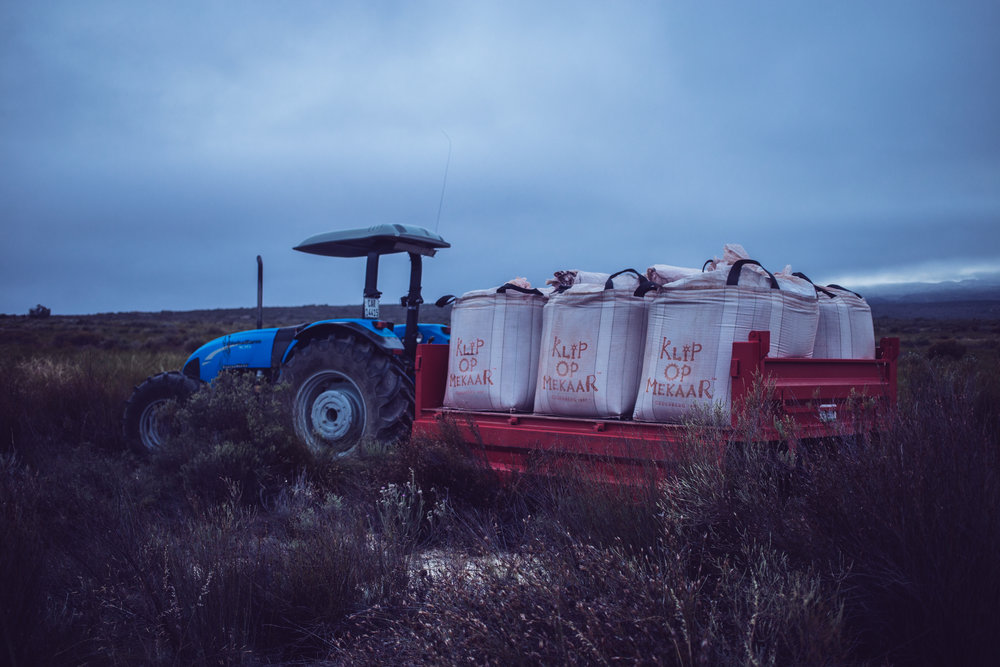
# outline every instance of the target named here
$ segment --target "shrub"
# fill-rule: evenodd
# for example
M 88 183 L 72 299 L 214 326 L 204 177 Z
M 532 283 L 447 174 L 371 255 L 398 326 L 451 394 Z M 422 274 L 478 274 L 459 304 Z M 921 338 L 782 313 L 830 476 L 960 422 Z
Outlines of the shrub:
M 557 470 L 541 456 L 534 473 L 501 484 L 477 462 L 476 449 L 454 437 L 438 442 L 414 441 L 394 450 L 367 444 L 354 461 L 311 455 L 296 442 L 284 422 L 282 388 L 258 386 L 252 376 L 227 375 L 178 410 L 183 429 L 148 460 L 107 453 L 118 437 L 120 404 L 130 385 L 156 368 L 179 365 L 171 355 L 78 350 L 42 358 L 21 353 L 1 359 L 0 415 L 5 443 L 0 458 L 0 563 L 0 650 L 6 662 L 144 664 L 310 662 L 426 664 L 495 663 L 843 664 L 994 663 L 1000 581 L 994 558 L 1000 546 L 1000 383 L 991 366 L 969 353 L 959 360 L 908 354 L 901 363 L 900 410 L 893 420 L 870 434 L 803 443 L 783 424 L 784 444 L 749 444 L 774 417 L 766 386 L 760 386 L 734 434 L 720 435 L 716 414 L 692 422 L 671 476 L 636 487 L 596 481 L 570 466 Z
M 42 582 L 42 569 L 44 546 L 37 527 L 39 523 L 38 500 L 40 492 L 37 477 L 25 468 L 15 455 L 0 454 L 0 545 L 0 570 L 6 574 L 0 578 L 0 653 L 8 664 L 27 663 L 40 638 L 38 630 L 42 623 L 45 592 Z
M 957 341 L 951 339 L 947 339 L 932 344 L 928 349 L 927 356 L 930 359 L 943 358 L 958 360 L 964 357 L 967 351 L 966 347 Z
M 88 618 L 94 628 L 89 652 L 113 663 L 177 664 L 226 664 L 314 657 L 344 617 L 367 607 L 391 602 L 407 581 L 405 562 L 398 551 L 370 539 L 365 518 L 339 504 L 301 493 L 302 481 L 283 512 L 262 518 L 242 500 L 238 484 L 230 484 L 230 499 L 179 519 L 148 515 L 126 500 L 116 530 L 91 543 L 93 563 L 103 560 L 106 574 L 99 580 L 83 579 L 76 587 L 78 597 L 95 602 Z
M 235 483 L 242 489 L 244 502 L 254 504 L 272 496 L 301 468 L 311 461 L 308 450 L 301 444 L 288 427 L 287 414 L 282 388 L 260 383 L 250 374 L 225 373 L 221 375 L 209 386 L 196 393 L 183 405 L 173 407 L 177 430 L 162 447 L 153 453 L 152 460 L 159 474 L 168 483 L 167 492 L 171 493 L 169 482 L 176 481 L 189 498 L 211 503 L 228 499 L 230 485 Z
M 381 488 L 375 506 L 374 519 L 383 539 L 410 554 L 421 542 L 425 542 L 428 534 L 432 534 L 440 523 L 447 518 L 448 510 L 447 502 L 433 499 L 438 495 L 436 489 L 432 488 L 426 499 L 423 489 L 418 486 L 411 470 L 411 479 L 402 484 L 390 483 Z
M 411 588 L 403 613 L 388 617 L 374 611 L 357 616 L 357 630 L 334 644 L 332 657 L 343 662 L 426 664 L 601 664 L 614 662 L 687 665 L 753 663 L 812 664 L 837 661 L 845 656 L 840 634 L 840 609 L 822 588 L 815 574 L 792 571 L 778 554 L 766 549 L 751 559 L 755 566 L 745 571 L 718 562 L 713 572 L 689 576 L 684 553 L 655 552 L 638 558 L 619 549 L 574 542 L 557 543 L 538 538 L 517 553 L 473 560 L 455 559 L 424 579 L 422 586 Z
M 624 661 L 681 664 L 838 664 L 843 662 L 933 664 L 955 660 L 967 664 L 986 664 L 996 659 L 992 639 L 1000 630 L 994 610 L 1000 602 L 1000 577 L 992 560 L 1000 545 L 1000 483 L 995 404 L 991 414 L 981 413 L 974 399 L 992 392 L 986 376 L 971 375 L 968 368 L 909 360 L 910 378 L 896 419 L 868 437 L 845 436 L 822 443 L 795 442 L 796 449 L 743 443 L 763 425 L 766 401 L 741 423 L 733 441 L 719 442 L 710 427 L 693 426 L 676 471 L 664 483 L 654 514 L 641 494 L 631 508 L 616 506 L 604 485 L 588 486 L 576 478 L 539 478 L 516 487 L 531 508 L 519 543 L 495 541 L 492 556 L 451 555 L 408 590 L 408 603 L 398 614 L 361 613 L 347 639 L 336 641 L 332 657 L 344 661 L 398 660 L 420 664 L 497 661 L 571 663 Z M 644 517 L 655 529 L 636 532 L 631 517 Z
M 812 471 L 808 510 L 813 539 L 821 548 L 818 557 L 836 554 L 854 564 L 848 581 L 847 619 L 865 655 L 905 663 L 938 664 L 951 661 L 978 665 L 996 656 L 992 640 L 986 639 L 1000 633 L 1000 622 L 991 610 L 1000 605 L 1000 574 L 994 566 L 994 555 L 1000 547 L 1000 454 L 995 426 L 997 407 L 989 415 L 978 411 L 975 398 L 983 389 L 969 369 L 926 361 L 914 364 L 907 394 L 892 428 L 852 449 L 835 451 Z
M 403 474 L 395 473 L 396 478 L 405 481 L 406 475 L 411 473 L 417 484 L 426 491 L 432 488 L 446 489 L 451 502 L 471 507 L 494 507 L 503 491 L 501 481 L 494 471 L 484 464 L 482 459 L 476 455 L 475 447 L 463 442 L 457 430 L 451 429 L 446 425 L 441 438 L 433 440 L 421 437 L 399 443 L 393 453 Z
M 170 367 L 177 358 L 169 355 L 151 354 L 108 353 L 95 350 L 83 350 L 70 353 L 46 356 L 7 355 L 0 359 L 0 373 L 5 379 L 0 388 L 0 450 L 16 449 L 27 463 L 36 463 L 50 445 L 61 448 L 90 444 L 111 451 L 121 451 L 123 446 L 120 421 L 123 401 L 134 384 L 147 374 L 149 368 Z

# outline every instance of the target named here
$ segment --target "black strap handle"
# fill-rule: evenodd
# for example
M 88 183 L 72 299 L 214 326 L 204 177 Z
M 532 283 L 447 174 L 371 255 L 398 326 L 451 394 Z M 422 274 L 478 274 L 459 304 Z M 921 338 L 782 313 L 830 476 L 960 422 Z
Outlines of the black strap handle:
M 742 267 L 747 264 L 757 265 L 766 272 L 770 279 L 770 287 L 773 289 L 780 289 L 778 282 L 774 275 L 760 264 L 758 261 L 750 259 L 741 259 L 734 263 L 727 277 L 727 286 L 734 286 L 739 284 Z
M 646 280 L 644 276 L 640 275 L 639 272 L 631 268 L 626 268 L 610 275 L 606 281 L 604 287 L 605 290 L 612 289 L 614 288 L 613 279 L 621 275 L 627 273 L 631 273 L 635 275 L 641 284 L 643 280 Z
M 661 286 L 647 279 L 638 286 L 633 295 L 639 297 L 644 297 L 648 292 L 656 290 L 657 291 L 661 289 Z
M 613 279 L 618 276 L 627 273 L 631 273 L 635 275 L 638 280 L 638 286 L 632 295 L 642 297 L 648 292 L 657 288 L 657 286 L 633 268 L 627 268 L 613 274 L 606 280 L 604 290 L 614 289 Z
M 497 293 L 505 293 L 509 289 L 522 293 L 541 296 L 545 296 L 537 289 L 533 288 L 524 288 L 511 283 L 506 283 L 497 289 Z
M 815 285 L 811 279 L 802 272 L 794 272 L 792 275 L 801 279 L 803 279 L 812 284 L 814 288 L 817 293 L 822 293 L 831 298 L 836 298 L 836 294 L 829 291 L 820 286 Z
M 435 305 L 440 308 L 453 303 L 456 299 L 455 295 L 448 294 L 442 296 L 435 301 Z
M 863 299 L 862 295 L 858 293 L 840 286 L 836 284 L 829 284 L 828 287 L 837 289 L 851 293 L 858 297 Z
M 714 259 L 709 259 L 704 262 L 704 263 L 702 267 L 702 272 L 705 272 L 707 267 L 715 261 Z

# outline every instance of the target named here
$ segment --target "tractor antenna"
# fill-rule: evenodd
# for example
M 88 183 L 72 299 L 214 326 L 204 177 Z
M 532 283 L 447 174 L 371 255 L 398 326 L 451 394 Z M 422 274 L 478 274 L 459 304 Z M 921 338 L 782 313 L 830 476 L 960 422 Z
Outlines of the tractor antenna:
M 435 228 L 435 234 L 438 230 L 445 191 L 452 148 L 452 141 L 447 133 L 443 130 L 441 130 L 448 141 L 448 151 L 441 193 L 439 201 L 439 206 Z

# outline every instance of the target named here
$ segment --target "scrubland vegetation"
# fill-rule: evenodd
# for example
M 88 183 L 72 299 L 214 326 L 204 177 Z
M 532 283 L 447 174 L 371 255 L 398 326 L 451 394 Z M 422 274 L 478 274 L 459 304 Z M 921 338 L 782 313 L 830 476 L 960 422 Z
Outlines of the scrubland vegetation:
M 153 372 L 180 367 L 185 353 L 228 325 L 50 319 L 4 318 L 0 407 L 0 662 L 8 664 L 682 664 L 996 664 L 1000 626 L 1000 386 L 993 323 L 985 323 L 975 345 L 961 332 L 923 330 L 904 334 L 900 410 L 877 436 L 841 438 L 789 451 L 765 445 L 730 446 L 724 467 L 710 452 L 716 443 L 694 426 L 675 474 L 664 482 L 626 488 L 588 483 L 582 475 L 528 476 L 500 484 L 463 443 L 415 441 L 391 450 L 371 446 L 350 462 L 314 457 L 300 447 L 282 421 L 283 389 L 255 386 L 250 377 L 226 376 L 178 410 L 182 426 L 163 450 L 144 458 L 126 452 L 119 433 L 120 407 L 134 384 Z M 964 349 L 931 350 L 948 336 Z

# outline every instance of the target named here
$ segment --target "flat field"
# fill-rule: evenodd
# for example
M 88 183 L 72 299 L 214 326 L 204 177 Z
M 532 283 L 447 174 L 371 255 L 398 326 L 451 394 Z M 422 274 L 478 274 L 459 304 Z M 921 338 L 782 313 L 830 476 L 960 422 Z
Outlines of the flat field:
M 1000 321 L 988 317 L 940 318 L 924 309 L 914 318 L 876 312 L 876 336 L 900 336 L 903 346 L 900 406 L 878 434 L 786 448 L 731 442 L 724 467 L 695 423 L 675 476 L 640 488 L 592 484 L 573 472 L 558 477 L 528 476 L 502 483 L 475 463 L 466 444 L 445 439 L 367 447 L 352 461 L 314 456 L 303 450 L 284 423 L 282 388 L 254 386 L 252 378 L 226 377 L 177 410 L 181 428 L 161 451 L 142 456 L 126 451 L 118 428 L 122 404 L 135 384 L 152 373 L 179 368 L 190 351 L 215 336 L 256 326 L 252 310 L 107 314 L 43 318 L 0 317 L 0 651 L 6 664 L 601 664 L 612 662 L 655 664 L 996 664 L 1000 626 L 1000 453 Z M 266 327 L 358 314 L 359 308 L 309 307 L 265 310 Z M 401 321 L 400 309 L 383 308 L 386 319 Z

